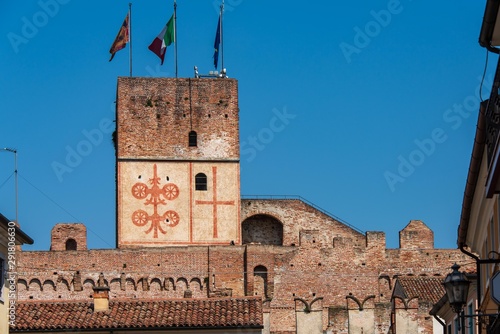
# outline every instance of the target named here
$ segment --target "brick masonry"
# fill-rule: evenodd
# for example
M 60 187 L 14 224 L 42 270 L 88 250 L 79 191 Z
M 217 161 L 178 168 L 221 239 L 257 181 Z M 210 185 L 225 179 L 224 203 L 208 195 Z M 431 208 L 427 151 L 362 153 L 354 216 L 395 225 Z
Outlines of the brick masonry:
M 29 252 L 22 252 L 19 257 L 19 300 L 91 300 L 93 287 L 98 285 L 99 275 L 103 276 L 105 284 L 110 286 L 111 299 L 134 298 L 184 298 L 187 292 L 195 298 L 222 296 L 235 297 L 261 295 L 264 301 L 264 312 L 270 315 L 270 333 L 296 332 L 296 319 L 306 319 L 302 307 L 321 297 L 321 302 L 313 302 L 311 309 L 322 311 L 321 328 L 332 333 L 348 333 L 349 319 L 351 323 L 360 317 L 379 333 L 387 333 L 390 324 L 391 302 L 391 291 L 397 276 L 418 275 L 444 277 L 454 262 L 465 264 L 469 260 L 457 250 L 426 248 L 433 240 L 412 240 L 410 248 L 386 249 L 384 232 L 368 232 L 366 237 L 319 212 L 314 213 L 321 218 L 304 220 L 300 218 L 313 214 L 315 209 L 300 201 L 251 200 L 251 205 L 244 199 L 242 208 L 252 206 L 252 212 L 270 212 L 274 206 L 274 217 L 287 214 L 288 219 L 281 221 L 284 230 L 298 230 L 297 236 L 285 231 L 289 242 L 296 245 L 248 244 L 217 246 L 187 246 L 154 248 L 66 251 L 60 250 Z M 421 221 L 413 221 L 402 231 L 404 235 L 431 235 L 428 228 Z M 59 249 L 65 238 L 55 239 L 51 249 Z M 241 216 L 245 217 L 249 214 L 244 209 Z M 255 216 L 252 220 L 258 226 Z
M 227 244 L 231 242 L 240 243 L 239 206 L 240 201 L 239 172 L 239 116 L 237 86 L 236 80 L 145 78 L 119 78 L 118 85 L 116 117 L 117 121 L 117 162 L 118 244 L 119 248 L 174 245 Z M 200 190 L 196 187 L 197 178 L 202 175 L 206 178 L 206 189 Z M 196 140 L 190 143 L 190 135 L 195 134 Z
M 227 79 L 176 79 L 120 78 L 118 82 L 117 113 L 117 216 L 118 249 L 86 250 L 85 227 L 80 224 L 58 224 L 52 231 L 51 251 L 20 252 L 18 260 L 18 296 L 20 300 L 91 300 L 94 286 L 109 285 L 111 301 L 130 298 L 145 299 L 262 296 L 266 326 L 263 332 L 286 334 L 305 330 L 309 333 L 388 333 L 391 323 L 391 295 L 397 276 L 426 276 L 445 277 L 454 262 L 467 268 L 468 258 L 457 250 L 435 249 L 433 232 L 421 221 L 411 221 L 400 233 L 400 248 L 387 250 L 384 231 L 362 233 L 299 200 L 240 199 L 239 170 L 239 143 L 237 81 Z M 410 316 L 421 334 L 431 333 L 428 318 Z M 208 179 L 206 192 L 197 193 L 196 184 L 197 169 L 203 170 Z M 197 131 L 197 146 L 189 146 L 189 131 Z M 77 250 L 66 250 L 67 239 L 76 240 Z M 163 214 L 174 210 L 178 216 L 177 224 L 172 224 L 171 216 Z M 133 215 L 136 211 L 154 218 L 143 219 Z M 216 206 L 204 203 L 215 202 L 215 196 L 225 205 Z M 165 229 L 154 236 L 154 226 Z M 215 179 L 225 181 L 217 187 Z M 215 219 L 219 230 L 214 233 Z M 175 184 L 177 192 L 172 190 L 171 184 Z

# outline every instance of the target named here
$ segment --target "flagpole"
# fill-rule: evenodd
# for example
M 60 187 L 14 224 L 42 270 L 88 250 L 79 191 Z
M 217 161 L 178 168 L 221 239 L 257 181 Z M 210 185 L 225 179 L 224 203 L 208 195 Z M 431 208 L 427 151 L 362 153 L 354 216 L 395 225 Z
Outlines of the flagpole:
M 222 3 L 220 9 L 220 18 L 221 16 L 220 24 L 221 46 L 221 72 L 225 71 L 224 70 L 224 55 L 223 30 L 223 18 L 224 4 L 224 0 L 222 0 Z
M 175 65 L 175 70 L 176 78 L 178 78 L 178 69 L 177 50 L 177 20 L 176 11 L 177 5 L 176 0 L 174 0 L 174 35 L 175 43 L 174 47 L 175 53 L 174 51 Z
M 131 30 L 132 24 L 132 20 L 131 13 L 132 3 L 129 3 L 129 28 L 128 26 L 129 34 L 129 63 L 130 77 L 132 77 L 132 28 Z

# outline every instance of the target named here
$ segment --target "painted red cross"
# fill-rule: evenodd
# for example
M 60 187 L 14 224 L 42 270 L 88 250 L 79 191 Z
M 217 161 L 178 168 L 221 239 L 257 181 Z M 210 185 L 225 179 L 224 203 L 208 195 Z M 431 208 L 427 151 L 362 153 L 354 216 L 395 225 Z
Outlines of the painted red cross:
M 217 209 L 219 205 L 234 205 L 234 201 L 218 201 L 217 196 L 217 167 L 213 165 L 212 169 L 213 179 L 212 185 L 213 191 L 213 200 L 211 201 L 204 201 L 198 200 L 197 199 L 196 204 L 202 204 L 211 205 L 213 206 L 212 211 L 213 209 L 213 236 L 214 238 L 218 238 L 217 224 Z

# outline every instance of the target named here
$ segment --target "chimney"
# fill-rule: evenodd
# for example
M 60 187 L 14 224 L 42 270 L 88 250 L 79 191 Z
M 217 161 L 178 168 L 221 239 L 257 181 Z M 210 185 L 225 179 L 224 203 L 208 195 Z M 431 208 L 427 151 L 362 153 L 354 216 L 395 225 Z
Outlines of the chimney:
M 94 312 L 105 312 L 109 311 L 109 294 L 110 288 L 107 286 L 99 286 L 93 288 Z

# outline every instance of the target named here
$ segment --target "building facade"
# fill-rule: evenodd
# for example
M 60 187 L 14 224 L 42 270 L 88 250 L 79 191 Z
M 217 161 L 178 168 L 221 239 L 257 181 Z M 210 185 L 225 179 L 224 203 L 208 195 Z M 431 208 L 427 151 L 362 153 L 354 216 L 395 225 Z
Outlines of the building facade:
M 305 333 L 368 333 L 387 334 L 394 322 L 393 291 L 397 280 L 405 277 L 443 279 L 454 262 L 467 266 L 471 259 L 458 250 L 434 249 L 434 233 L 420 220 L 411 220 L 399 233 L 400 246 L 396 249 L 386 249 L 385 232 L 362 232 L 301 198 L 268 199 L 264 198 L 241 198 L 240 192 L 238 87 L 236 80 L 225 78 L 180 79 L 158 78 L 118 78 L 116 123 L 117 249 L 87 250 L 85 226 L 81 224 L 58 224 L 53 228 L 51 251 L 21 252 L 18 282 L 19 298 L 24 305 L 18 316 L 25 319 L 30 311 L 46 303 L 92 303 L 95 287 L 109 287 L 109 303 L 148 301 L 206 302 L 228 300 L 260 305 L 247 310 L 254 320 L 244 323 L 249 329 L 278 334 Z M 433 333 L 433 318 L 404 316 L 413 308 L 398 308 L 398 316 L 416 333 Z M 13 332 L 30 331 L 29 321 L 12 327 Z M 418 306 L 429 311 L 432 305 Z M 424 300 L 426 296 L 410 296 Z M 75 325 L 70 329 L 82 329 Z
M 0 213 L 0 333 L 8 333 L 9 329 L 9 325 L 15 323 L 15 312 L 17 299 L 16 282 L 16 266 L 21 245 L 24 244 L 33 244 L 33 240 L 25 233 L 23 232 L 15 222 L 9 220 Z

